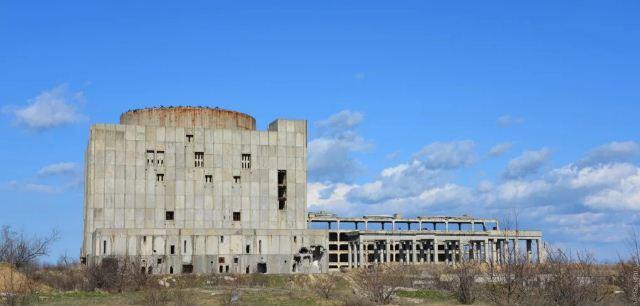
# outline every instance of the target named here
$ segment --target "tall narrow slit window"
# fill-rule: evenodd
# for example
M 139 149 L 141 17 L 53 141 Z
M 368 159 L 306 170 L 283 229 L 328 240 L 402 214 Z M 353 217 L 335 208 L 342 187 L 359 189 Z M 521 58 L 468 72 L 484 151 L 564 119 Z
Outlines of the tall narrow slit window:
M 287 191 L 287 175 L 286 170 L 278 170 L 278 206 L 279 210 L 283 210 L 286 209 Z
M 242 169 L 251 169 L 251 154 L 243 154 L 242 153 L 241 158 Z
M 208 183 L 212 183 L 212 175 L 205 175 L 205 182 Z
M 147 165 L 149 166 L 153 166 L 155 161 L 155 155 L 153 150 L 148 150 L 146 151 Z
M 157 181 L 159 182 L 163 182 L 164 180 L 164 174 L 159 174 L 161 173 L 157 174 L 156 175 Z
M 204 167 L 204 152 L 195 152 L 194 155 L 194 163 L 195 167 Z
M 164 164 L 164 151 L 157 151 L 156 154 L 156 161 L 158 166 L 163 166 Z

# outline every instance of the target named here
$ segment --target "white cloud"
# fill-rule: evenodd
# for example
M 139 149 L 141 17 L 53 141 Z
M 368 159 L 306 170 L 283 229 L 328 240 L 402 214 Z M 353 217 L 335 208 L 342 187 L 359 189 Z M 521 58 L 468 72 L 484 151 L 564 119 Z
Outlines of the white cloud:
M 474 150 L 475 142 L 468 140 L 464 140 L 462 141 L 440 142 L 435 142 L 426 146 L 421 150 L 415 154 L 414 158 L 423 161 L 424 167 L 431 169 L 451 169 L 472 166 L 477 160 Z
M 499 117 L 497 121 L 498 124 L 503 127 L 507 127 L 517 125 L 524 123 L 524 119 L 522 118 L 509 115 L 504 115 L 500 117 Z
M 72 174 L 78 171 L 77 164 L 72 162 L 61 162 L 63 163 L 58 163 L 45 166 L 40 169 L 37 173 L 38 176 L 43 177 L 65 174 Z
M 34 193 L 54 194 L 60 192 L 59 188 L 52 186 L 43 184 L 33 183 L 28 183 L 16 181 L 11 181 L 5 185 L 4 189 L 14 191 Z
M 495 145 L 490 149 L 489 154 L 489 155 L 493 157 L 497 157 L 502 155 L 504 154 L 512 148 L 513 144 L 512 142 L 504 142 Z
M 613 186 L 599 191 L 586 197 L 585 200 L 585 204 L 593 208 L 611 210 L 629 210 L 640 211 L 640 171 L 636 171 L 634 175 L 621 179 Z
M 578 165 L 590 165 L 602 163 L 617 162 L 627 162 L 632 161 L 640 156 L 640 144 L 632 141 L 626 141 L 622 142 L 611 142 L 590 150 L 584 158 L 577 162 Z
M 77 111 L 77 105 L 84 101 L 84 96 L 82 92 L 78 92 L 72 93 L 68 91 L 66 86 L 62 85 L 43 92 L 32 100 L 29 105 L 22 108 L 12 107 L 4 110 L 14 115 L 17 124 L 32 130 L 42 130 L 85 120 L 87 118 Z
M 354 178 L 364 171 L 364 166 L 352 157 L 350 153 L 368 150 L 372 145 L 357 133 L 356 129 L 363 119 L 363 115 L 361 113 L 348 110 L 344 110 L 324 120 L 319 121 L 315 124 L 318 129 L 319 137 L 310 141 L 308 145 L 308 170 L 310 181 L 345 182 L 349 182 Z
M 550 158 L 551 152 L 548 148 L 544 148 L 534 151 L 526 151 L 520 156 L 510 160 L 503 174 L 503 177 L 510 179 L 522 178 L 536 173 L 548 160 Z

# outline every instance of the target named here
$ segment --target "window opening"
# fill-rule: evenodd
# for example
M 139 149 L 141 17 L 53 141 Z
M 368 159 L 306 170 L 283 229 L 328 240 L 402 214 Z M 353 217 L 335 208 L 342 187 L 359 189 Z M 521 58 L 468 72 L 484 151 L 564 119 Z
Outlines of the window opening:
M 204 152 L 195 152 L 194 155 L 194 163 L 195 167 L 204 167 Z
M 250 169 L 251 167 L 251 154 L 242 154 L 241 157 L 242 165 L 242 169 Z
M 174 211 L 166 211 L 165 214 L 165 220 L 170 221 L 174 220 Z
M 278 206 L 279 210 L 283 210 L 286 209 L 287 189 L 287 175 L 286 170 L 278 170 Z
M 147 165 L 149 166 L 153 166 L 154 164 L 154 151 L 152 150 L 147 150 L 146 154 L 147 158 Z
M 241 221 L 241 216 L 240 212 L 233 212 L 233 221 Z

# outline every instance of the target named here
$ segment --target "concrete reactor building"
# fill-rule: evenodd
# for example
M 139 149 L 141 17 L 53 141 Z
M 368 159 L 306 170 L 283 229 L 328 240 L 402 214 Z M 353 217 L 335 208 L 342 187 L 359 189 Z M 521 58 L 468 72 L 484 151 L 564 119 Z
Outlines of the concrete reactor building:
M 496 220 L 467 217 L 433 217 L 365 216 L 361 218 L 340 218 L 329 213 L 307 213 L 307 124 L 305 120 L 274 120 L 264 132 L 256 130 L 256 119 L 246 114 L 217 108 L 199 107 L 161 107 L 128 111 L 120 116 L 120 124 L 97 124 L 92 126 L 85 157 L 84 239 L 80 257 L 86 264 L 97 264 L 106 258 L 128 258 L 138 261 L 147 274 L 210 273 L 322 273 L 343 268 L 358 267 L 378 262 L 395 262 L 409 264 L 432 263 L 452 263 L 465 259 L 500 263 L 509 245 L 531 260 L 542 260 L 541 231 L 501 231 Z

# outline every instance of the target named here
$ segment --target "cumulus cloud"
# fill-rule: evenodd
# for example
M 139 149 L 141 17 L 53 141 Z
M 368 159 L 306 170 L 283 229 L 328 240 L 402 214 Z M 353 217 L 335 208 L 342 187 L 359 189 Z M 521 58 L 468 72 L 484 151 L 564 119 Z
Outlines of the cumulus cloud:
M 36 174 L 40 177 L 46 177 L 56 175 L 64 175 L 73 174 L 78 171 L 78 167 L 76 163 L 70 162 L 64 162 L 60 163 L 57 163 L 45 166 L 40 169 Z
M 363 203 L 374 204 L 394 199 L 405 199 L 417 197 L 429 189 L 437 186 L 446 180 L 452 170 L 473 165 L 477 159 L 474 150 L 474 143 L 470 141 L 453 141 L 451 142 L 435 142 L 426 146 L 413 156 L 411 160 L 382 170 L 375 181 L 363 184 L 352 189 L 346 196 L 348 200 Z
M 635 160 L 640 156 L 640 144 L 633 141 L 626 141 L 622 142 L 611 142 L 590 150 L 584 158 L 576 163 L 583 166 L 586 165 L 591 165 L 600 163 L 619 162 L 627 162 Z
M 550 154 L 549 149 L 543 148 L 536 151 L 528 151 L 509 162 L 513 174 L 498 181 L 482 180 L 473 188 L 457 183 L 451 174 L 455 166 L 463 168 L 472 163 L 459 162 L 465 158 L 452 158 L 445 162 L 435 162 L 437 154 L 432 154 L 432 146 L 405 162 L 383 169 L 374 180 L 357 184 L 311 183 L 308 190 L 310 210 L 328 210 L 343 215 L 389 214 L 397 212 L 406 215 L 457 215 L 466 214 L 498 218 L 507 215 L 509 211 L 518 210 L 520 227 L 524 229 L 543 229 L 546 238 L 558 245 L 578 247 L 577 242 L 588 243 L 596 241 L 621 242 L 620 231 L 640 222 L 640 167 L 634 163 L 614 161 L 585 164 L 578 163 L 608 145 L 603 145 L 588 152 L 576 161 L 562 166 L 541 171 Z M 607 252 L 605 247 L 597 251 Z M 530 173 L 539 173 L 534 178 Z
M 520 156 L 510 160 L 502 176 L 507 179 L 513 179 L 522 178 L 537 173 L 540 168 L 547 162 L 552 152 L 547 148 L 541 148 L 543 149 L 526 151 Z
M 518 125 L 524 123 L 524 119 L 519 117 L 517 117 L 510 115 L 502 115 L 504 116 L 500 116 L 497 120 L 498 125 L 502 127 L 506 127 Z
M 372 144 L 359 135 L 356 130 L 364 118 L 362 113 L 348 110 L 344 110 L 324 120 L 318 121 L 315 125 L 318 131 L 319 137 L 310 141 L 308 145 L 308 169 L 310 181 L 349 182 L 363 172 L 364 166 L 358 161 L 351 156 L 353 152 L 365 151 L 371 148 Z
M 474 150 L 475 142 L 468 140 L 464 140 L 462 141 L 440 142 L 435 142 L 424 147 L 424 148 L 414 155 L 414 158 L 422 161 L 425 168 L 432 169 L 450 169 L 470 166 L 474 164 L 477 160 Z
M 85 116 L 78 112 L 77 106 L 85 101 L 83 92 L 69 92 L 66 85 L 62 85 L 42 93 L 30 101 L 28 105 L 21 107 L 12 106 L 4 109 L 5 112 L 12 114 L 15 118 L 16 124 L 32 130 L 41 130 L 48 129 L 85 120 Z
M 490 148 L 489 153 L 489 155 L 493 157 L 497 157 L 502 155 L 509 151 L 512 148 L 513 144 L 512 142 L 505 142 L 497 144 Z

